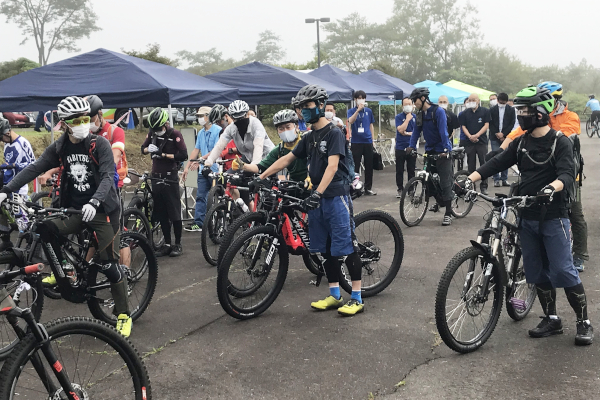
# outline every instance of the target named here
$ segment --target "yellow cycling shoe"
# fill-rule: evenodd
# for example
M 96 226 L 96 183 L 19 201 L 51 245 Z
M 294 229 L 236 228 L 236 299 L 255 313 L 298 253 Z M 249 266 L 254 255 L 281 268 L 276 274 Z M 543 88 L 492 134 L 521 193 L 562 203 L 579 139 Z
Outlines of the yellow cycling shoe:
M 55 286 L 57 283 L 57 281 L 53 273 L 50 274 L 50 275 L 42 279 L 42 282 L 44 286 Z
M 352 316 L 356 314 L 361 313 L 364 311 L 364 304 L 360 303 L 356 300 L 355 299 L 351 299 L 350 301 L 338 309 L 338 313 L 343 316 Z
M 311 303 L 311 307 L 316 310 L 323 311 L 333 309 L 337 309 L 343 305 L 343 300 L 342 296 L 338 301 L 335 297 L 331 296 L 326 297 L 325 299 L 314 302 Z
M 129 337 L 131 333 L 132 327 L 132 318 L 126 314 L 121 314 L 118 316 L 116 328 L 124 337 Z

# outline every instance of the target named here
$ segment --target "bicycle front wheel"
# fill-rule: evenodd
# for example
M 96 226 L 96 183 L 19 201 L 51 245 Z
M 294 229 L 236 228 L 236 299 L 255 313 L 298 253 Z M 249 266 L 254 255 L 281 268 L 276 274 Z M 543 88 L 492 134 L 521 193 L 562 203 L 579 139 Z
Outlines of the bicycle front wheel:
M 138 319 L 148 307 L 155 291 L 158 277 L 158 266 L 155 254 L 147 238 L 137 233 L 126 233 L 121 236 L 121 243 L 126 251 L 122 254 L 127 254 L 127 260 L 123 259 L 121 267 L 127 276 L 129 309 L 131 317 L 134 321 Z M 101 287 L 101 289 L 93 290 L 93 294 L 88 303 L 88 307 L 94 317 L 115 327 L 117 318 L 113 313 L 114 303 L 109 283 L 105 276 L 95 268 L 90 268 L 88 275 L 89 284 Z
M 386 212 L 377 210 L 368 210 L 358 214 L 355 218 L 355 233 L 358 244 L 358 251 L 362 264 L 362 297 L 371 297 L 384 290 L 395 278 L 402 264 L 404 249 L 403 235 L 398 222 Z M 352 292 L 351 279 L 347 265 L 343 263 L 342 268 L 342 277 L 339 285 L 348 293 Z
M 80 399 L 126 399 L 143 400 L 152 398 L 150 380 L 145 366 L 140 356 L 131 343 L 114 329 L 103 323 L 85 317 L 68 317 L 47 323 L 46 329 L 50 338 L 49 345 L 60 362 L 53 366 L 60 366 Z M 5 399 L 67 399 L 67 395 L 56 378 L 52 367 L 47 361 L 31 333 L 17 345 L 9 358 L 4 364 L 0 372 L 0 398 Z M 35 362 L 38 367 L 37 371 L 34 367 Z
M 400 216 L 402 220 L 408 227 L 412 227 L 418 225 L 423 219 L 427 211 L 429 200 L 429 196 L 427 192 L 426 183 L 423 178 L 417 177 L 412 177 L 403 190 L 400 203 Z
M 588 121 L 586 121 L 586 132 L 589 138 L 593 137 L 594 132 L 593 131 L 593 126 L 591 122 L 591 119 L 588 119 Z
M 477 248 L 471 247 L 462 250 L 452 258 L 443 273 L 438 286 L 435 305 L 435 315 L 437 328 L 441 337 L 448 347 L 455 351 L 462 353 L 468 353 L 476 350 L 488 340 L 496 326 L 501 312 L 503 292 L 504 288 L 500 282 L 498 269 L 493 267 L 489 282 L 485 285 L 485 274 L 486 266 L 483 257 L 483 252 Z
M 257 316 L 266 311 L 275 300 L 281 291 L 287 275 L 289 260 L 289 254 L 284 240 L 277 232 L 273 226 L 257 226 L 241 234 L 227 250 L 218 269 L 217 290 L 219 301 L 224 310 L 231 316 L 238 319 L 249 319 Z
M 207 212 L 203 226 L 201 237 L 201 244 L 202 252 L 206 261 L 213 266 L 217 266 L 219 248 L 229 227 L 233 222 L 233 213 L 228 209 L 231 203 L 229 202 L 222 202 L 216 204 Z
M 266 215 L 261 212 L 248 212 L 235 219 L 230 225 L 222 239 L 218 250 L 217 267 L 221 262 L 225 253 L 233 241 L 244 232 L 256 226 L 263 225 L 266 223 Z
M 459 196 L 453 192 L 452 207 L 451 211 L 453 216 L 457 218 L 462 218 L 469 214 L 473 207 L 474 203 L 471 201 L 467 200 L 465 196 Z M 466 179 L 470 174 L 465 170 L 454 173 L 454 183 L 457 179 L 462 178 Z

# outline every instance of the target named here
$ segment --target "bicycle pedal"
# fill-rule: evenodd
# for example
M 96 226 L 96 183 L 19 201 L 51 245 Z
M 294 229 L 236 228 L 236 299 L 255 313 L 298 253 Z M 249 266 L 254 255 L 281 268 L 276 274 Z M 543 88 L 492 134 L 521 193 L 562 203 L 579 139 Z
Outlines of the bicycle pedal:
M 510 301 L 514 308 L 519 311 L 524 311 L 526 310 L 528 305 L 526 301 L 513 297 L 511 297 Z

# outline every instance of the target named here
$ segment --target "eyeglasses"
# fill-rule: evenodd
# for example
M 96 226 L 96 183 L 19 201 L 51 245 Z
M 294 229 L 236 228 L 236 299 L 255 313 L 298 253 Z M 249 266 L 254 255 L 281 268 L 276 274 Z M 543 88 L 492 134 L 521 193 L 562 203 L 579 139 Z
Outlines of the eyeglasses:
M 91 118 L 89 117 L 91 116 L 84 116 L 76 118 L 69 120 L 65 120 L 65 124 L 66 123 L 72 126 L 77 126 L 90 123 Z

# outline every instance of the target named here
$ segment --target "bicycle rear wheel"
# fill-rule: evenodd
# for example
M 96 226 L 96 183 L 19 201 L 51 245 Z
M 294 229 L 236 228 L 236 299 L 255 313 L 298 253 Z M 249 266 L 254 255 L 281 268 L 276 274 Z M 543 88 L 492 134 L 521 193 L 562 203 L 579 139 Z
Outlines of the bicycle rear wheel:
M 400 216 L 402 220 L 407 226 L 412 227 L 418 225 L 423 219 L 427 211 L 429 200 L 429 196 L 427 190 L 426 183 L 423 178 L 417 177 L 412 177 L 403 190 L 400 203 Z
M 289 260 L 289 254 L 284 241 L 272 226 L 257 226 L 243 233 L 234 241 L 226 252 L 218 269 L 217 290 L 219 301 L 224 310 L 231 316 L 238 319 L 247 319 L 255 317 L 266 311 L 275 300 L 281 291 L 287 275 Z
M 355 233 L 358 244 L 359 253 L 362 263 L 362 297 L 371 297 L 384 290 L 395 278 L 402 264 L 404 249 L 403 235 L 398 222 L 386 212 L 377 210 L 368 210 L 358 214 L 355 218 Z M 346 292 L 351 293 L 352 289 L 350 275 L 347 265 L 342 263 L 342 277 L 339 284 Z
M 50 338 L 49 344 L 59 361 L 59 365 L 66 374 L 79 399 L 127 399 L 144 400 L 152 398 L 152 394 L 149 376 L 141 357 L 131 343 L 114 329 L 103 323 L 85 317 L 68 317 L 50 322 L 45 326 Z M 0 398 L 5 399 L 27 398 L 32 399 L 68 399 L 54 374 L 53 367 L 47 361 L 32 334 L 28 334 L 16 347 L 0 371 Z M 35 371 L 32 361 L 35 357 L 41 361 L 42 371 Z M 42 382 L 42 378 L 53 388 L 49 390 Z
M 499 274 L 497 266 L 492 267 L 491 277 L 486 293 L 483 286 L 486 267 L 483 257 L 483 252 L 477 248 L 471 247 L 462 250 L 453 257 L 445 269 L 438 285 L 435 306 L 435 315 L 437 328 L 441 337 L 448 347 L 455 351 L 462 353 L 468 353 L 476 350 L 488 340 L 496 326 L 501 312 L 503 292 L 504 288 L 500 282 Z
M 12 297 L 18 307 L 23 308 L 31 308 L 33 314 L 37 322 L 41 318 L 44 302 L 43 288 L 40 275 L 39 274 L 26 275 L 16 280 L 5 286 L 8 292 Z M 0 315 L 0 360 L 6 359 L 18 342 L 17 336 L 8 320 L 6 315 Z M 16 268 L 16 258 L 12 252 L 2 252 L 0 255 L 0 265 L 2 270 Z M 26 324 L 21 320 L 16 321 L 22 329 L 26 331 Z
M 142 211 L 136 208 L 127 208 L 123 213 L 124 226 L 127 232 L 139 233 L 145 236 L 150 240 L 152 240 L 152 236 L 151 231 L 150 224 L 148 220 Z
M 233 222 L 233 212 L 228 209 L 232 202 L 222 202 L 216 204 L 207 212 L 203 226 L 201 238 L 201 244 L 202 252 L 206 261 L 213 266 L 217 266 L 219 248 L 229 227 Z
M 466 196 L 459 196 L 453 192 L 452 207 L 452 215 L 457 218 L 462 218 L 469 214 L 473 207 L 474 203 L 471 201 L 466 200 Z M 460 178 L 464 177 L 466 179 L 470 175 L 467 170 L 463 170 L 455 173 L 453 182 Z
M 526 281 L 524 269 L 521 259 L 521 249 L 516 249 L 513 261 L 512 273 L 510 277 L 511 283 L 510 287 L 506 290 L 506 309 L 509 316 L 516 321 L 521 321 L 527 316 L 534 304 L 537 293 L 536 286 L 533 284 L 528 284 Z
M 219 197 L 224 195 L 225 190 L 223 186 L 219 184 L 215 184 L 209 191 L 207 196 L 207 200 L 206 209 L 209 210 L 213 207 L 212 206 L 218 202 Z
M 158 266 L 155 254 L 147 238 L 140 234 L 131 232 L 121 235 L 121 242 L 129 249 L 131 256 L 129 265 L 121 265 L 127 275 L 129 308 L 133 321 L 138 319 L 148 307 L 155 291 L 158 277 Z M 112 314 L 114 307 L 114 302 L 108 281 L 104 275 L 95 268 L 90 268 L 88 275 L 88 285 L 103 285 L 103 289 L 93 291 L 93 296 L 88 302 L 88 307 L 95 318 L 112 325 L 116 325 L 116 316 Z

